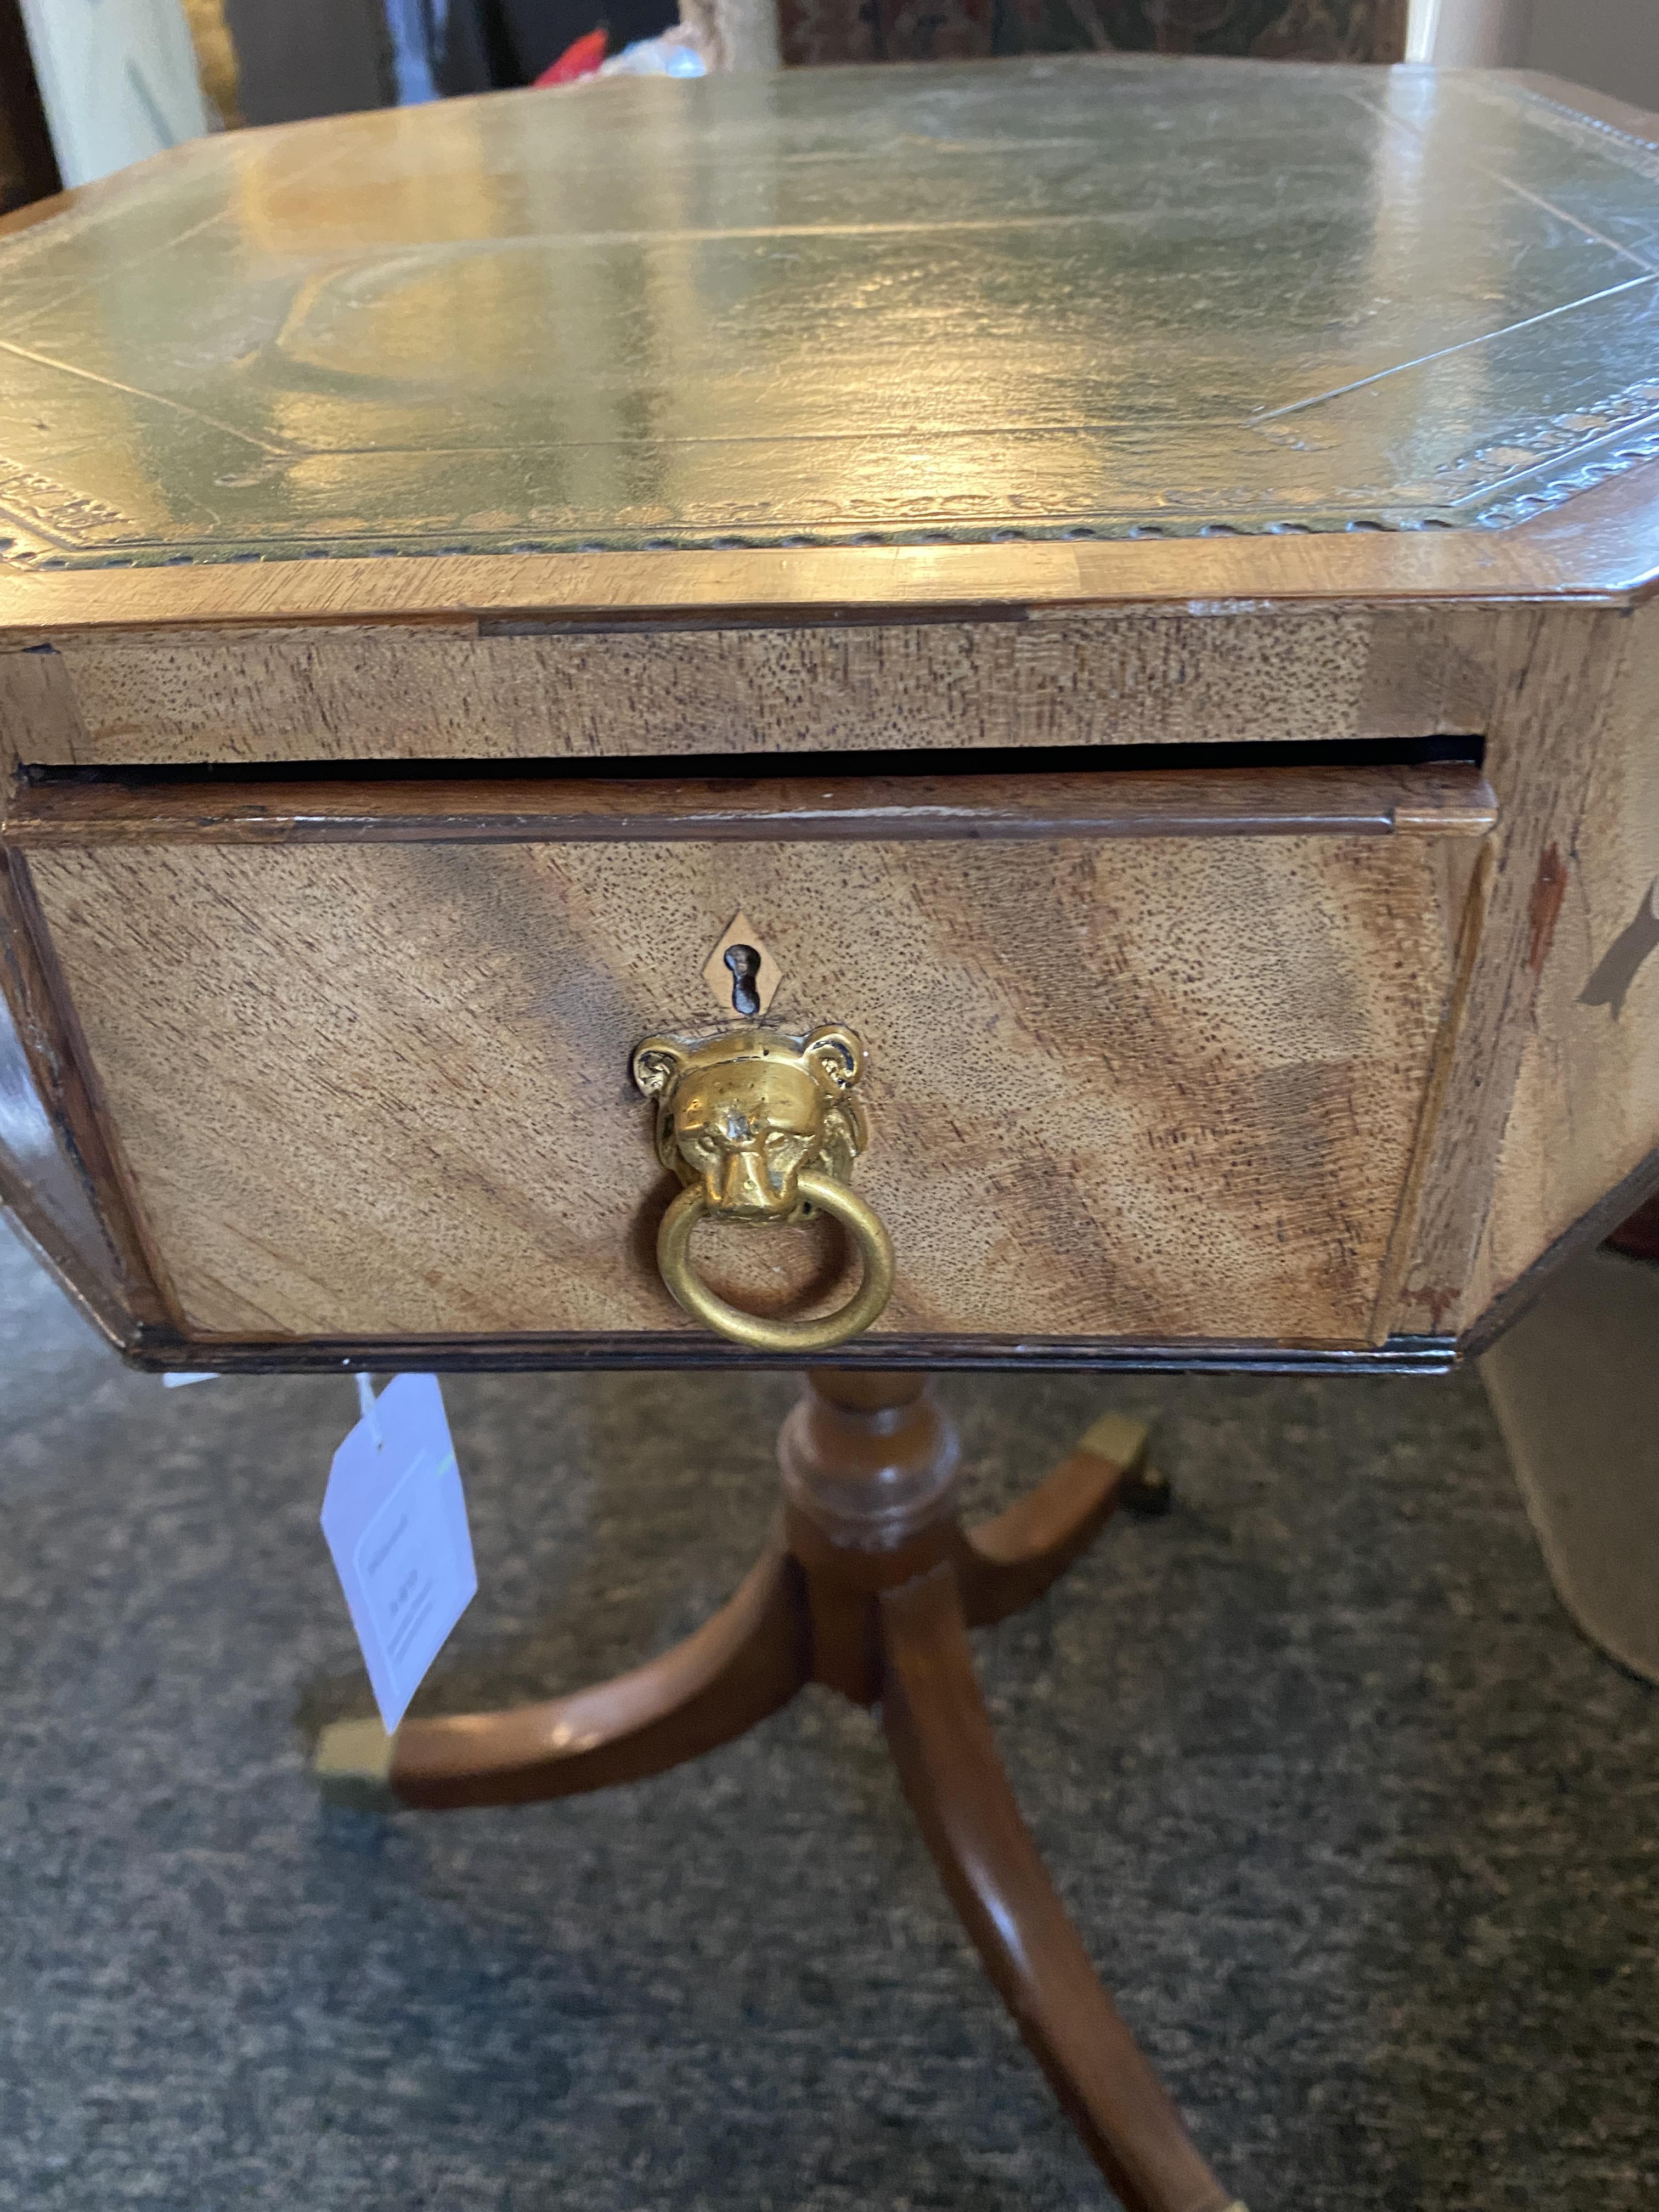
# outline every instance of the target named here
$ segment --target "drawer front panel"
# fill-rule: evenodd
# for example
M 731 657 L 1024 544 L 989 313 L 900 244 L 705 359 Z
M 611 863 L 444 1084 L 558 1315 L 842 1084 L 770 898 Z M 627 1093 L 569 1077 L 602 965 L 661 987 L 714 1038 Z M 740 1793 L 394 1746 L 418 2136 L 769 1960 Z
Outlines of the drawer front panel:
M 1355 1344 L 1369 1341 L 1454 983 L 1459 928 L 1478 842 L 1398 835 L 839 842 L 586 842 L 62 845 L 28 858 L 42 910 L 144 1222 L 183 1318 L 194 1332 L 258 1338 L 691 1331 L 657 1279 L 651 1246 L 671 1186 L 651 1152 L 649 1110 L 629 1085 L 629 1052 L 651 1031 L 704 1037 L 733 1018 L 702 971 L 739 910 L 781 971 L 769 1025 L 848 1023 L 866 1043 L 872 1140 L 854 1179 L 891 1228 L 899 1274 L 880 1334 Z M 829 1225 L 700 1231 L 702 1272 L 725 1295 L 765 1311 L 836 1291 L 848 1268 Z
M 0 714 L 15 690 L 22 758 L 76 763 L 570 758 L 878 750 L 898 754 L 978 747 L 1382 738 L 1473 726 L 1482 708 L 1463 694 L 1456 626 L 1350 608 L 1264 611 L 1016 611 L 1012 619 L 817 622 L 728 629 L 509 623 L 496 635 L 464 623 L 98 635 L 61 640 L 51 654 L 0 654 Z

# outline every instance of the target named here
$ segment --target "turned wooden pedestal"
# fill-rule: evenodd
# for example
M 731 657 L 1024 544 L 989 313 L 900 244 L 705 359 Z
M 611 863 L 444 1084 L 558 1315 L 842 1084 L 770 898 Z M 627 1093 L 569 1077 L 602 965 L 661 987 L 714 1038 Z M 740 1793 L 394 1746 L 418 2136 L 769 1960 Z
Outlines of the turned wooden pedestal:
M 835 1370 L 813 1373 L 779 1437 L 784 1507 L 775 1538 L 731 1601 L 696 1633 L 646 1667 L 574 1694 L 514 1711 L 408 1722 L 388 1741 L 374 1723 L 342 1723 L 324 1732 L 317 1770 L 325 1793 L 347 1802 L 387 1801 L 424 1810 L 524 1802 L 593 1790 L 665 1770 L 739 1735 L 816 1680 L 865 1705 L 878 1705 L 906 1795 L 950 1896 L 998 1990 L 1102 2172 L 1130 2212 L 1222 2212 L 1231 2199 L 1188 2138 L 1178 2113 L 1097 1977 L 1050 1881 L 1002 1769 L 973 1668 L 966 1630 L 1000 1620 L 1036 1599 L 1081 1552 L 1121 1503 L 1161 1511 L 1168 1488 L 1146 1469 L 1145 1427 L 1109 1414 L 1036 1490 L 989 1522 L 965 1530 L 956 1517 L 959 1441 L 920 1374 Z

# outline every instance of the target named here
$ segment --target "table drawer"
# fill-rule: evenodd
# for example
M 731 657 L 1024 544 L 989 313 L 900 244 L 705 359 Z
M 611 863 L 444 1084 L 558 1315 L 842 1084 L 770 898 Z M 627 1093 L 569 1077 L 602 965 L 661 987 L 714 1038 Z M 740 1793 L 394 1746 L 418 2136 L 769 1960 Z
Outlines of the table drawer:
M 678 1342 L 725 1353 L 667 1297 L 653 1257 L 656 1224 L 676 1186 L 659 1164 L 629 1056 L 651 1032 L 697 1041 L 738 1023 L 732 974 L 715 956 L 736 917 L 759 954 L 765 1024 L 793 1035 L 840 1022 L 864 1041 L 870 1139 L 853 1180 L 891 1231 L 896 1286 L 867 1341 L 904 1352 L 953 1342 L 1364 1345 L 1375 1340 L 1412 1209 L 1413 1175 L 1476 933 L 1491 795 L 1473 768 L 1139 771 L 723 783 L 500 779 L 264 784 L 45 780 L 27 793 L 9 829 L 93 1097 L 166 1302 L 191 1337 L 239 1340 L 526 1340 L 574 1349 Z M 707 1224 L 697 1246 L 705 1278 L 740 1306 L 788 1315 L 841 1297 L 857 1274 L 832 1224 Z

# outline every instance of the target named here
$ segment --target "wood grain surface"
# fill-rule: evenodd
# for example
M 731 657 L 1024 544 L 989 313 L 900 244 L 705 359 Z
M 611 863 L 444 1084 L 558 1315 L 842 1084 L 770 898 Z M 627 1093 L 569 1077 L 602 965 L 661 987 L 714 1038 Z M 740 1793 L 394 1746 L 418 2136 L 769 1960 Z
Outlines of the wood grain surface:
M 1125 2212 L 1243 2212 L 1191 2143 L 1178 2112 L 1099 1980 L 1048 1874 L 1009 1784 L 972 1664 L 958 1590 L 947 1565 L 881 1595 L 883 1727 L 908 1800 L 945 1887 L 992 1981 Z
M 55 1120 L 9 997 L 24 1004 L 27 995 L 15 957 L 0 939 L 0 980 L 9 981 L 9 992 L 0 992 L 0 1207 L 58 1279 L 108 1335 L 118 1340 L 132 1334 L 119 1268 L 97 1213 L 91 1189 L 60 1133 L 60 1120 Z
M 39 643 L 102 627 L 143 634 L 205 624 L 305 626 L 538 617 L 561 623 L 711 617 L 746 627 L 811 612 L 911 615 L 925 611 L 1172 605 L 1198 611 L 1223 605 L 1444 603 L 1489 605 L 1543 599 L 1626 606 L 1659 589 L 1659 463 L 1646 462 L 1526 521 L 1497 531 L 1394 532 L 1104 542 L 822 547 L 295 560 L 152 568 L 118 567 L 68 574 L 0 569 L 0 645 Z
M 1484 837 L 1497 821 L 1496 798 L 1480 770 L 1463 763 L 1416 767 L 1284 767 L 775 778 L 434 777 L 386 783 L 339 777 L 313 781 L 214 783 L 131 778 L 37 781 L 19 793 L 4 830 L 9 843 L 30 850 L 111 843 L 149 845 L 315 842 L 835 842 L 1391 834 Z
M 60 654 L 49 649 L 0 652 L 0 799 L 3 796 L 19 762 L 69 765 L 88 750 L 88 739 L 76 704 L 68 665 Z
M 745 627 L 532 628 L 486 635 L 478 625 L 402 624 L 75 636 L 23 654 L 13 684 L 20 759 L 76 765 L 592 757 L 893 750 L 1409 736 L 1466 730 L 1456 617 L 1376 618 L 1365 608 L 1030 612 L 993 618 L 805 622 Z M 19 655 L 0 652 L 0 697 Z
M 631 1048 L 649 1030 L 706 1034 L 726 1018 L 701 969 L 732 912 L 748 912 L 783 970 L 773 1023 L 848 1022 L 866 1042 L 874 1139 L 857 1180 L 893 1231 L 900 1277 L 884 1330 L 1366 1343 L 1447 1010 L 1476 843 L 1466 838 L 1301 836 L 966 843 L 97 846 L 36 852 L 28 861 L 143 1214 L 191 1328 L 261 1336 L 689 1328 L 656 1279 L 650 1247 L 666 1196 L 627 1072 Z M 836 1291 L 845 1262 L 823 1224 L 796 1231 L 709 1230 L 698 1256 L 717 1290 L 767 1310 Z
M 1492 1202 L 1474 1253 L 1465 1310 L 1470 1321 L 1524 1273 L 1535 1259 L 1659 1146 L 1659 607 L 1627 619 L 1599 620 L 1556 672 L 1555 684 L 1571 689 L 1569 714 L 1545 713 L 1526 775 L 1510 772 L 1519 822 L 1509 865 L 1522 1020 L 1511 1010 L 1508 1048 L 1516 1062 L 1512 1104 L 1504 1127 Z
M 90 1316 L 116 1340 L 128 1342 L 143 1324 L 165 1322 L 174 1311 L 141 1213 L 137 1207 L 88 1058 L 82 1035 L 21 856 L 0 849 L 0 1197 L 50 1266 L 64 1278 Z
M 1625 615 L 1516 609 L 1494 623 L 1485 645 L 1491 686 L 1486 762 L 1501 806 L 1489 857 L 1492 896 L 1437 1130 L 1424 1166 L 1422 1203 L 1393 1328 L 1407 1332 L 1465 1331 L 1583 1213 L 1659 1145 L 1659 1024 L 1642 912 L 1659 870 L 1659 787 L 1653 736 L 1659 697 L 1659 609 Z M 1632 960 L 1625 998 L 1587 1000 L 1601 963 L 1622 937 Z
M 1396 1231 L 1410 1242 L 1383 1272 L 1387 1328 L 1415 1337 L 1465 1329 L 1659 1141 L 1659 1101 L 1644 1007 L 1656 966 L 1639 966 L 1624 1001 L 1580 1002 L 1597 965 L 1634 922 L 1659 870 L 1659 826 L 1649 784 L 1656 613 L 1536 606 L 1483 611 L 1423 608 L 1209 611 L 1171 617 L 1142 610 L 1094 617 L 1113 638 L 1105 701 L 1084 691 L 1088 731 L 1106 730 L 1121 742 L 1400 731 L 1483 732 L 1488 774 L 1505 801 L 1488 864 L 1492 917 L 1471 975 L 1462 1039 L 1438 1069 L 1445 1109 L 1414 1170 L 1418 1187 Z M 73 652 L 0 655 L 0 735 L 46 766 L 94 753 L 74 689 Z M 13 830 L 47 837 L 50 820 L 139 823 L 149 804 L 156 830 L 178 836 L 192 803 L 182 790 L 143 795 L 48 784 L 17 794 Z M 431 788 L 381 784 L 380 805 L 391 822 L 429 820 Z M 155 730 L 105 732 L 112 751 L 191 755 L 191 744 Z M 1043 623 L 939 624 L 976 659 L 981 641 L 1044 631 Z M 881 635 L 880 631 L 783 629 L 769 638 L 830 650 Z M 276 746 L 327 758 L 328 731 L 293 720 L 276 732 Z M 1009 705 L 996 733 L 1054 732 L 1053 695 L 1042 717 Z M 664 646 L 737 651 L 735 632 L 667 631 Z M 683 727 L 686 741 L 714 744 L 733 727 L 712 711 Z M 342 787 L 320 810 L 346 835 L 360 800 Z M 474 642 L 542 651 L 547 640 L 534 634 Z M 143 642 L 102 640 L 98 650 L 145 659 Z M 373 732 L 384 759 L 398 744 L 390 719 Z M 502 757 L 547 739 L 507 731 Z M 276 836 L 293 787 L 269 802 Z M 619 642 L 648 654 L 651 638 L 629 631 Z M 262 642 L 258 631 L 222 642 L 225 652 Z M 475 723 L 486 749 L 504 725 Z M 900 744 L 906 723 L 876 722 Z M 840 726 L 802 720 L 794 734 Z M 941 712 L 935 734 L 960 732 Z M 268 805 L 245 788 L 236 804 Z M 612 633 L 566 646 L 612 643 Z

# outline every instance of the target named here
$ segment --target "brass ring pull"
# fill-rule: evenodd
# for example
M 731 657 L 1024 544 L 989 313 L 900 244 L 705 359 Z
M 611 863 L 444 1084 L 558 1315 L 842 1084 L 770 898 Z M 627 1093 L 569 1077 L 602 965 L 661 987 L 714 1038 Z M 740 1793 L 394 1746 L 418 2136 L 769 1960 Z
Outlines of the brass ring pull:
M 706 1325 L 750 1349 L 808 1355 L 839 1345 L 870 1325 L 884 1309 L 894 1285 L 894 1256 L 886 1230 L 875 1212 L 849 1188 L 853 1162 L 868 1142 L 868 1123 L 856 1091 L 864 1067 L 864 1048 L 850 1030 L 827 1024 L 800 1038 L 759 1027 L 732 1030 L 694 1046 L 665 1036 L 647 1038 L 634 1052 L 631 1066 L 637 1086 L 656 1103 L 655 1145 L 659 1158 L 686 1186 L 667 1208 L 658 1235 L 657 1255 L 664 1283 L 683 1309 Z M 690 1255 L 692 1232 L 705 1216 L 768 1226 L 799 1220 L 811 1206 L 838 1218 L 859 1244 L 864 1277 L 856 1294 L 835 1313 L 815 1319 L 768 1319 L 744 1312 L 715 1295 L 696 1271 Z
M 663 1218 L 656 1245 L 662 1279 L 680 1305 L 697 1320 L 750 1349 L 790 1353 L 812 1354 L 842 1344 L 870 1325 L 886 1306 L 893 1287 L 894 1260 L 890 1239 L 878 1213 L 854 1192 L 827 1174 L 805 1170 L 794 1179 L 800 1196 L 841 1221 L 859 1243 L 864 1276 L 857 1293 L 838 1310 L 817 1319 L 769 1319 L 738 1310 L 713 1292 L 695 1271 L 689 1251 L 694 1230 L 712 1209 L 701 1185 L 689 1186 L 676 1197 Z

